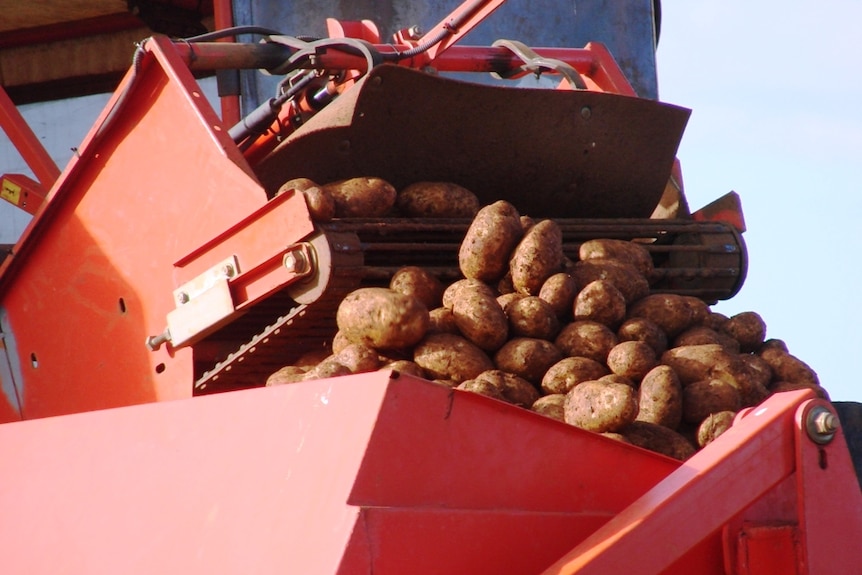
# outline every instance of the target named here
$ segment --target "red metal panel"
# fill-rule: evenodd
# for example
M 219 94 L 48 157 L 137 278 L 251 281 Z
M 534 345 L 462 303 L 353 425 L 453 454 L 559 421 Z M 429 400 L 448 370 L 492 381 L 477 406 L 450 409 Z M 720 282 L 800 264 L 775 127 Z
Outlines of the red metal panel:
M 266 196 L 188 70 L 183 65 L 166 39 L 150 40 L 139 68 L 130 72 L 63 175 L 50 198 L 25 231 L 13 257 L 6 259 L 0 277 L 0 302 L 18 352 L 12 367 L 21 377 L 15 381 L 24 416 L 29 418 L 190 396 L 193 382 L 191 349 L 148 351 L 145 340 L 165 330 L 167 313 L 175 307 L 172 291 L 180 283 L 172 264 L 266 204 Z M 284 238 L 272 237 L 274 245 Z
M 366 374 L 0 425 L 0 460 L 14 463 L 0 484 L 0 533 L 5 571 L 25 573 L 376 573 L 536 573 L 627 504 L 679 466 L 679 462 L 589 433 L 497 401 L 406 376 L 390 379 L 391 371 Z M 592 498 L 581 485 L 603 485 Z M 609 479 L 609 470 L 632 470 Z

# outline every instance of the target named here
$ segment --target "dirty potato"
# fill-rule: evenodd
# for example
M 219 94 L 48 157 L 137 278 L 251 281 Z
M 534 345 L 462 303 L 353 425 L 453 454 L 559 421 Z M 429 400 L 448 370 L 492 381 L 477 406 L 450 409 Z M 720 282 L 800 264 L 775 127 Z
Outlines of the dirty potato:
M 416 363 L 410 360 L 395 360 L 387 363 L 379 368 L 379 370 L 391 370 L 400 374 L 408 374 L 423 379 L 427 379 L 427 373 Z
M 271 374 L 267 379 L 265 383 L 266 387 L 281 385 L 303 381 L 306 372 L 308 368 L 294 365 L 290 365 L 282 368 Z
M 713 441 L 732 426 L 736 415 L 735 411 L 720 411 L 709 415 L 701 422 L 697 429 L 696 439 L 700 448 L 704 447 Z
M 605 280 L 615 286 L 624 296 L 627 304 L 630 304 L 649 294 L 649 284 L 647 279 L 632 265 L 615 260 L 607 259 L 593 259 L 575 262 L 568 271 L 576 281 L 579 290 L 584 288 L 589 283 L 598 280 Z
M 660 363 L 670 366 L 676 372 L 684 386 L 696 381 L 715 378 L 730 379 L 728 373 L 736 369 L 735 363 L 738 359 L 735 354 L 730 353 L 722 346 L 718 344 L 702 344 L 700 345 L 688 345 L 669 349 L 662 355 Z
M 580 428 L 599 433 L 610 432 L 617 432 L 633 422 L 637 416 L 638 408 L 636 391 L 628 385 L 596 381 L 586 381 L 572 388 L 566 395 L 564 407 L 565 421 L 570 424 Z
M 493 295 L 484 290 L 462 289 L 452 303 L 452 313 L 457 327 L 461 334 L 480 348 L 487 352 L 492 352 L 500 348 L 507 341 L 509 325 L 507 317 Z
M 653 261 L 649 251 L 643 245 L 630 241 L 615 239 L 599 239 L 585 241 L 579 248 L 579 260 L 606 259 L 616 260 L 631 265 L 637 269 L 640 274 L 647 278 L 652 274 L 654 267 Z
M 335 215 L 336 207 L 334 197 L 326 190 L 313 181 L 307 178 L 295 178 L 284 183 L 279 189 L 276 194 L 276 196 L 291 190 L 295 190 L 301 193 L 304 197 L 311 216 L 312 220 L 320 222 L 329 222 Z
M 565 422 L 564 406 L 565 398 L 565 394 L 551 394 L 540 397 L 533 403 L 531 410 L 542 415 L 549 417 L 558 421 Z
M 361 343 L 351 343 L 332 356 L 337 362 L 347 367 L 353 373 L 363 373 L 377 370 L 380 365 L 380 358 L 377 351 L 366 345 Z
M 504 309 L 509 323 L 509 331 L 512 336 L 533 337 L 552 341 L 560 330 L 560 322 L 552 307 L 538 296 L 522 296 L 513 299 Z
M 490 283 L 499 281 L 508 271 L 510 255 L 523 236 L 523 230 L 520 221 L 520 215 L 514 206 L 508 202 L 501 200 L 480 209 L 471 223 L 459 248 L 458 260 L 460 269 L 464 277 Z
M 415 346 L 413 353 L 413 361 L 428 373 L 430 377 L 436 380 L 448 380 L 457 384 L 469 379 L 473 379 L 481 373 L 494 368 L 492 361 L 485 352 L 464 337 L 458 335 L 445 333 L 429 334 Z
M 427 333 L 445 333 L 460 334 L 455 319 L 454 314 L 450 308 L 440 307 L 431 310 L 429 313 L 429 325 Z
M 576 356 L 587 357 L 601 363 L 605 362 L 610 351 L 618 342 L 616 335 L 606 325 L 596 322 L 586 320 L 573 322 L 563 327 L 553 343 L 562 351 L 565 356 Z
M 773 380 L 786 382 L 799 383 L 814 386 L 820 386 L 819 378 L 815 371 L 806 363 L 792 354 L 783 350 L 778 346 L 770 346 L 761 349 L 757 354 L 771 367 L 773 374 Z
M 591 381 L 598 380 L 609 373 L 608 368 L 603 364 L 586 357 L 566 357 L 549 367 L 542 378 L 540 385 L 545 394 L 566 394 L 573 388 L 584 381 Z
M 720 345 L 732 353 L 738 353 L 740 350 L 740 345 L 738 341 L 728 334 L 713 329 L 703 325 L 695 325 L 686 329 L 674 338 L 671 347 L 679 347 L 689 345 L 716 344 Z
M 582 288 L 575 298 L 573 306 L 573 313 L 575 320 L 590 320 L 604 324 L 614 330 L 624 320 L 626 313 L 626 302 L 625 297 L 611 282 L 604 280 L 594 280 Z
M 342 364 L 332 356 L 320 363 L 316 366 L 305 373 L 302 380 L 306 381 L 344 376 L 345 375 L 350 375 L 353 373 L 350 368 Z
M 685 297 L 675 294 L 668 294 L 662 293 L 648 295 L 631 305 L 628 311 L 628 318 L 645 318 L 656 324 L 666 333 L 669 338 L 673 338 L 694 324 L 695 318 L 695 310 Z
M 606 362 L 612 372 L 637 382 L 641 381 L 646 374 L 657 365 L 657 359 L 654 351 L 648 344 L 638 341 L 629 341 L 619 343 L 610 350 Z
M 470 278 L 466 278 L 455 281 L 445 288 L 442 297 L 442 306 L 452 310 L 455 300 L 459 298 L 462 290 L 476 290 L 481 291 L 492 297 L 498 296 L 489 285 L 479 280 Z
M 565 272 L 558 272 L 547 278 L 540 289 L 538 296 L 549 304 L 560 319 L 568 319 L 572 318 L 573 302 L 579 290 L 576 282 L 572 276 Z
M 480 209 L 480 203 L 478 197 L 471 191 L 457 184 L 449 182 L 432 182 L 425 181 L 413 183 L 407 186 L 397 194 L 396 205 L 400 213 L 408 217 L 421 218 L 473 218 Z
M 726 323 L 722 326 L 722 332 L 727 334 L 739 342 L 740 350 L 744 352 L 753 352 L 758 350 L 762 345 L 765 339 L 766 333 L 766 324 L 760 315 L 752 311 L 747 311 L 736 314 L 730 317 Z
M 539 386 L 546 371 L 563 357 L 559 349 L 549 341 L 535 338 L 515 337 L 504 344 L 494 355 L 494 363 L 498 369 L 517 375 L 535 385 Z
M 630 443 L 637 446 L 678 460 L 683 461 L 695 454 L 696 449 L 692 443 L 679 433 L 666 427 L 643 421 L 635 421 L 620 432 Z
M 396 292 L 415 297 L 429 310 L 439 307 L 442 303 L 442 296 L 444 289 L 442 282 L 434 275 L 425 269 L 418 266 L 407 266 L 397 269 L 390 281 L 389 288 Z
M 535 224 L 526 231 L 523 237 L 512 253 L 509 264 L 513 285 L 516 291 L 529 295 L 538 295 L 543 284 L 552 275 L 560 271 L 563 263 L 562 230 L 554 220 L 546 219 Z
M 409 348 L 423 338 L 429 326 L 429 314 L 427 308 L 416 298 L 395 292 L 387 288 L 377 287 L 368 287 L 355 290 L 347 295 L 338 306 L 336 314 L 337 327 L 351 342 L 364 344 L 377 350 L 398 349 Z
M 538 389 L 524 379 L 516 375 L 498 369 L 494 369 L 483 372 L 476 377 L 474 381 L 486 381 L 491 383 L 497 387 L 506 401 L 515 405 L 529 408 L 540 396 Z
M 682 419 L 682 386 L 677 375 L 668 365 L 658 365 L 648 372 L 641 381 L 639 388 L 639 412 L 637 416 L 637 421 L 644 421 L 676 430 Z
M 394 187 L 386 180 L 376 177 L 355 177 L 326 184 L 322 186 L 324 191 L 328 192 L 333 198 L 335 203 L 335 217 L 342 218 L 358 218 L 381 217 L 391 212 L 395 204 L 397 193 Z
M 710 414 L 722 411 L 738 411 L 741 407 L 740 393 L 734 385 L 718 379 L 707 379 L 686 385 L 683 389 L 683 420 L 688 423 L 698 425 Z
M 616 333 L 617 337 L 620 342 L 625 341 L 642 341 L 652 347 L 658 358 L 668 349 L 668 341 L 667 336 L 663 330 L 655 323 L 645 318 L 629 318 L 621 324 Z
M 474 379 L 468 379 L 456 385 L 455 389 L 474 393 L 502 401 L 506 401 L 501 389 L 491 381 Z

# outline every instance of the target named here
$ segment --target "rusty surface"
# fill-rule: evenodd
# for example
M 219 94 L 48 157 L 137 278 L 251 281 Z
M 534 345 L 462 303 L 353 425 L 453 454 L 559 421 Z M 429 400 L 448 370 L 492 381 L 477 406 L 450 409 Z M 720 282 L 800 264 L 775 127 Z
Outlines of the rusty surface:
M 473 84 L 434 76 L 401 67 L 379 66 L 353 88 L 313 117 L 259 164 L 256 170 L 264 186 L 273 194 L 285 180 L 305 176 L 321 183 L 357 176 L 376 176 L 389 180 L 397 189 L 416 181 L 432 180 L 456 182 L 473 191 L 484 204 L 504 198 L 532 217 L 627 218 L 649 217 L 663 194 L 690 111 L 659 102 L 599 92 L 528 89 Z

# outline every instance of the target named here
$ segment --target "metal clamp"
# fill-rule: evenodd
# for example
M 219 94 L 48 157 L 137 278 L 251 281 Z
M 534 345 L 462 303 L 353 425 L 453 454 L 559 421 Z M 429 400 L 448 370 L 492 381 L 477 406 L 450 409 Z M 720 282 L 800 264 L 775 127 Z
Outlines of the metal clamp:
M 539 77 L 543 71 L 549 70 L 561 74 L 568 82 L 573 89 L 580 90 L 587 90 L 587 85 L 583 78 L 575 68 L 562 60 L 542 57 L 533 50 L 521 42 L 512 40 L 501 39 L 494 42 L 492 46 L 505 48 L 509 50 L 525 63 L 517 69 L 523 72 L 530 72 Z M 491 72 L 494 77 L 504 79 L 516 76 L 517 72 L 513 70 L 505 73 Z

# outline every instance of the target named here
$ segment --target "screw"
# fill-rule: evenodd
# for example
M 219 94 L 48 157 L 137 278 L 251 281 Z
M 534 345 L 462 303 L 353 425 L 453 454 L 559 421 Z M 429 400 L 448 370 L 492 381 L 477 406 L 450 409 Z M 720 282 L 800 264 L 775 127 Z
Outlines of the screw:
M 190 297 L 188 293 L 184 292 L 180 292 L 176 295 L 176 299 L 179 304 L 183 304 L 188 303 L 189 300 L 190 302 Z
M 816 406 L 809 413 L 806 424 L 806 429 L 810 438 L 815 442 L 821 444 L 829 443 L 833 439 L 835 434 L 840 427 L 840 421 L 836 415 L 826 408 L 821 406 Z
M 235 269 L 233 265 L 229 264 L 225 264 L 221 269 L 222 274 L 228 278 L 230 278 L 234 277 L 235 273 Z
M 420 26 L 414 25 L 407 30 L 407 34 L 410 39 L 415 40 L 419 40 L 423 36 L 423 32 Z
M 583 119 L 589 119 L 591 116 L 591 108 L 588 106 L 584 106 L 581 110 L 581 115 Z

